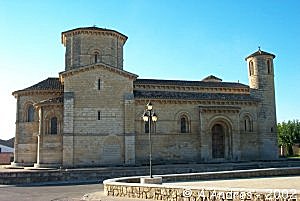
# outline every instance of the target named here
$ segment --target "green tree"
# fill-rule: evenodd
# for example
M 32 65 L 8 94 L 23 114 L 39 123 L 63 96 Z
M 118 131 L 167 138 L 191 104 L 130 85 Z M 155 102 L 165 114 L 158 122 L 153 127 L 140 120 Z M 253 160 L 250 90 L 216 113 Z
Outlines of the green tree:
M 289 156 L 293 155 L 293 151 L 292 147 L 295 143 L 300 142 L 300 124 L 299 120 L 292 120 L 294 121 L 289 120 L 286 124 L 286 122 L 279 123 L 277 126 L 278 134 L 278 144 L 281 146 L 287 147 L 288 154 Z

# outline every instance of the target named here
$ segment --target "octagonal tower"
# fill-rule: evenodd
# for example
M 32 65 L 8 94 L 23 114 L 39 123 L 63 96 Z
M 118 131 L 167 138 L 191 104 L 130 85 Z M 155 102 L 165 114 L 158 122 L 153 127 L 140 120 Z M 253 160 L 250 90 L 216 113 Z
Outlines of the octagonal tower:
M 62 44 L 66 47 L 65 58 L 65 71 L 89 65 L 96 63 L 103 63 L 119 69 L 123 69 L 123 47 L 128 37 L 116 31 L 112 30 L 95 27 L 84 27 L 62 32 Z

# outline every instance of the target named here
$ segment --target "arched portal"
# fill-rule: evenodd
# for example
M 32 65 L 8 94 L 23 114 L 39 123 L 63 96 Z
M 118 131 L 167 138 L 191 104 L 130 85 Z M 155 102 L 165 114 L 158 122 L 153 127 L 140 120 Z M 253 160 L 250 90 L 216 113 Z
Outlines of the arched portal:
M 225 158 L 225 134 L 223 126 L 220 124 L 215 124 L 212 128 L 212 158 L 216 159 L 217 158 Z

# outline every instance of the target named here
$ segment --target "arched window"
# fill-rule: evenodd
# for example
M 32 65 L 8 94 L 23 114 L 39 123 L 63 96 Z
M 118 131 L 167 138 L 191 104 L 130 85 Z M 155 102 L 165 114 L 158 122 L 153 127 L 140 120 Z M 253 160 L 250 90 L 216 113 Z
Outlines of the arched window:
M 98 116 L 98 120 L 101 120 L 101 111 L 99 109 L 98 113 L 97 118 Z
M 181 133 L 188 133 L 188 120 L 186 116 L 181 116 L 180 121 L 180 129 Z
M 33 105 L 30 105 L 27 110 L 27 122 L 33 122 L 34 120 L 34 109 Z
M 190 131 L 190 124 L 189 117 L 187 115 L 183 114 L 179 117 L 178 122 L 180 127 L 179 128 L 179 132 L 182 133 L 189 133 Z
M 249 64 L 249 73 L 251 77 L 254 73 L 254 68 L 253 61 L 250 61 Z
M 247 132 L 252 132 L 253 130 L 253 123 L 249 116 L 245 116 L 244 119 L 244 131 Z
M 271 61 L 269 60 L 267 60 L 267 68 L 268 74 L 271 74 L 272 70 Z
M 101 79 L 98 79 L 98 90 L 101 90 Z
M 58 133 L 57 130 L 58 130 L 57 127 L 57 117 L 52 117 L 50 121 L 50 134 L 57 134 Z
M 99 54 L 100 53 L 96 52 L 94 54 L 94 63 L 97 63 L 98 62 Z

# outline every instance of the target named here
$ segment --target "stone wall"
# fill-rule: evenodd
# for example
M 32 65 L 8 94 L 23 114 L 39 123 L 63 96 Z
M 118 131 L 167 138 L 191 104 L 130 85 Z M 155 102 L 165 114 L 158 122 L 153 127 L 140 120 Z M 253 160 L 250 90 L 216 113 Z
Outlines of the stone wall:
M 15 156 L 14 160 L 15 164 L 20 163 L 24 165 L 33 165 L 37 160 L 37 140 L 38 142 L 37 136 L 39 132 L 38 112 L 36 109 L 34 115 L 34 119 L 31 123 L 27 121 L 27 110 L 29 106 L 44 100 L 55 97 L 59 96 L 60 94 L 59 92 L 49 91 L 50 92 L 36 93 L 26 93 L 18 95 L 17 100 L 16 128 L 15 143 Z
M 161 185 L 151 184 L 143 184 L 139 183 L 140 177 L 129 177 L 127 178 L 122 178 L 112 179 L 104 181 L 104 191 L 105 195 L 110 196 L 134 198 L 158 200 L 177 201 L 215 200 L 260 200 L 264 201 L 271 200 L 284 200 L 283 198 L 287 198 L 286 200 L 296 200 L 300 198 L 300 191 L 295 189 L 281 190 L 235 188 L 224 188 L 212 187 L 214 188 L 189 187 L 171 186 L 166 183 Z M 241 178 L 245 178 L 269 176 L 300 175 L 300 167 L 296 168 L 271 169 L 257 170 L 245 170 L 218 172 L 214 173 L 210 172 L 206 173 L 182 174 L 174 175 L 157 175 L 163 177 L 163 182 L 178 182 L 182 181 L 186 182 L 212 179 Z
M 85 134 L 87 135 L 74 135 L 74 145 L 73 149 L 74 153 L 74 162 L 75 166 L 92 166 L 115 165 L 120 165 L 124 164 L 124 136 L 112 135 L 91 135 Z
M 51 169 L 47 170 L 43 169 L 35 169 L 31 171 L 27 169 L 9 170 L 6 171 L 2 169 L 0 172 L 0 184 L 25 184 L 37 182 L 46 182 L 71 181 L 82 182 L 86 181 L 101 182 L 106 179 L 129 176 L 137 176 L 148 175 L 149 171 L 149 166 L 138 166 L 136 167 L 110 167 L 75 169 Z M 173 174 L 199 172 L 217 171 L 247 169 L 271 168 L 288 167 L 300 167 L 300 162 L 296 160 L 291 161 L 269 162 L 262 162 L 234 163 L 192 164 L 170 165 L 153 165 L 153 175 L 162 174 Z M 202 179 L 215 179 L 220 177 L 213 177 L 206 173 L 202 175 Z M 286 171 L 282 171 L 287 175 L 292 173 Z M 231 174 L 227 174 L 228 178 L 230 178 Z M 139 178 L 132 182 L 138 182 Z M 188 176 L 183 175 L 183 179 Z M 295 172 L 295 174 L 299 174 L 299 172 Z M 197 178 L 201 180 L 201 177 Z M 203 176 L 207 175 L 207 177 Z M 168 180 L 171 181 L 175 180 Z
M 1 152 L 0 155 L 0 165 L 7 165 L 11 163 L 9 162 L 13 162 L 11 160 L 13 157 L 13 153 L 11 152 Z
M 154 164 L 185 163 L 189 163 L 194 162 L 201 161 L 200 148 L 200 142 L 199 135 L 195 134 L 188 134 L 152 134 L 152 158 Z M 136 136 L 136 164 L 148 164 L 149 160 L 149 141 L 148 134 L 140 134 Z
M 125 122 L 125 111 L 128 119 L 132 118 L 134 111 L 132 100 L 127 100 L 127 96 L 132 96 L 133 85 L 131 76 L 125 76 L 113 71 L 111 67 L 106 67 L 100 65 L 94 68 L 65 77 L 64 82 L 64 91 L 70 95 L 65 96 L 65 101 L 64 110 L 67 116 L 64 120 L 64 141 L 63 146 L 64 154 L 63 165 L 67 167 L 69 166 L 120 165 L 125 164 L 125 150 L 124 133 L 133 136 L 134 132 L 133 130 L 132 121 Z M 126 160 L 130 160 L 134 162 L 134 156 L 127 155 Z M 65 143 L 71 141 L 71 144 Z M 117 70 L 125 74 L 123 71 Z
M 159 164 L 176 163 L 195 162 L 200 161 L 200 153 L 201 142 L 199 132 L 199 122 L 198 109 L 196 104 L 192 104 L 182 103 L 183 104 L 170 103 L 166 104 L 158 101 L 152 101 L 154 111 L 158 117 L 158 122 L 152 125 L 152 152 L 153 162 Z M 149 156 L 149 142 L 148 133 L 145 133 L 145 124 L 142 117 L 147 101 L 136 103 L 135 110 L 136 111 L 135 118 L 136 146 L 136 164 L 143 164 L 147 163 Z M 180 133 L 180 121 L 181 115 L 186 115 L 188 118 L 188 133 Z
M 259 129 L 257 125 L 256 105 L 251 103 L 239 103 L 235 105 L 230 105 L 226 104 L 218 105 L 218 110 L 214 109 L 215 105 L 201 105 L 197 102 L 180 102 L 172 101 L 167 102 L 152 100 L 153 108 L 158 117 L 158 121 L 153 125 L 152 134 L 152 140 L 153 150 L 152 155 L 154 163 L 171 163 L 200 162 L 215 161 L 212 157 L 212 127 L 216 124 L 221 124 L 225 130 L 225 160 L 229 161 L 246 160 L 254 160 L 259 158 Z M 143 101 L 135 101 L 135 109 L 136 153 L 136 160 L 137 164 L 142 164 L 148 160 L 149 150 L 149 146 L 148 133 L 145 133 L 145 122 L 141 119 L 147 100 Z M 187 133 L 181 133 L 180 128 L 180 119 L 182 115 L 188 116 L 188 126 L 189 128 Z M 253 129 L 249 132 L 244 130 L 244 121 L 243 119 L 245 115 L 250 116 Z M 220 161 L 218 158 L 216 161 Z
M 65 78 L 64 87 L 65 92 L 74 92 L 74 128 L 73 132 L 82 134 L 87 133 L 117 134 L 124 134 L 124 97 L 125 93 L 132 93 L 132 80 L 117 74 L 101 68 L 96 69 L 78 74 Z M 99 78 L 101 82 L 101 87 L 98 91 L 98 82 Z M 100 113 L 100 118 L 98 121 L 98 110 Z
M 169 102 L 163 102 L 159 101 L 151 100 L 153 105 L 153 111 L 158 115 L 158 120 L 155 127 L 155 132 L 158 134 L 180 134 L 180 119 L 181 115 L 185 115 L 188 117 L 189 123 L 190 128 L 188 133 L 184 133 L 184 135 L 188 135 L 190 133 L 194 134 L 199 133 L 199 110 L 198 108 L 199 104 L 195 103 L 181 102 L 183 103 Z M 136 110 L 135 121 L 136 119 L 135 126 L 136 132 L 137 134 L 141 133 L 145 133 L 144 127 L 144 123 L 142 117 L 146 105 L 149 100 L 142 101 L 136 102 L 135 112 Z
M 142 186 L 138 186 L 130 185 L 123 186 L 105 185 L 105 194 L 108 196 L 126 197 L 131 198 L 149 199 L 154 200 L 177 201 L 219 200 L 219 201 L 232 200 L 238 201 L 243 200 L 258 200 L 262 201 L 277 200 L 286 200 L 282 198 L 287 198 L 287 200 L 296 200 L 300 199 L 300 192 L 295 190 L 287 190 L 283 191 L 277 190 L 272 191 L 268 190 L 249 189 L 229 188 L 225 189 L 219 188 L 204 188 L 200 189 L 194 188 L 188 189 L 177 187 L 171 187 L 154 185 Z
M 60 134 L 52 135 L 54 134 L 50 134 L 42 136 L 41 141 L 42 141 L 40 145 L 40 153 L 39 163 L 46 164 L 62 164 L 62 135 Z
M 38 122 L 21 122 L 23 123 L 18 123 L 16 124 L 18 131 L 18 133 L 16 133 L 16 138 L 18 138 L 17 143 L 15 149 L 15 154 L 16 158 L 14 160 L 15 162 L 24 164 L 29 165 L 33 165 L 34 161 L 35 163 L 37 159 L 37 142 L 38 126 Z
M 260 145 L 259 141 L 260 135 L 258 124 L 257 111 L 257 105 L 253 104 L 254 105 L 247 105 L 241 109 L 238 119 L 240 120 L 239 126 L 240 132 L 240 154 L 241 152 L 240 159 L 243 160 L 257 160 L 261 157 L 259 151 Z M 249 130 L 245 130 L 245 121 L 244 117 L 247 116 L 250 118 L 251 129 Z
M 250 91 L 253 96 L 260 99 L 261 101 L 258 106 L 257 111 L 258 125 L 259 131 L 259 139 L 258 139 L 260 150 L 260 159 L 278 159 L 277 148 L 277 133 L 276 128 L 277 124 L 276 115 L 275 92 L 274 79 L 274 67 L 273 62 L 274 56 L 267 54 L 259 54 L 261 55 L 252 56 L 247 58 L 247 63 L 249 66 L 252 61 L 254 70 L 253 74 L 248 76 L 249 80 Z
M 66 64 L 66 70 L 69 70 L 73 68 L 77 68 L 83 66 L 99 62 L 100 62 L 122 69 L 123 67 L 123 46 L 125 41 L 115 34 L 111 34 L 110 31 L 93 31 L 89 30 L 91 31 L 87 31 L 81 32 L 79 31 L 74 34 L 67 34 L 66 41 L 66 52 L 65 56 Z M 97 52 L 97 62 L 96 62 L 94 56 Z

